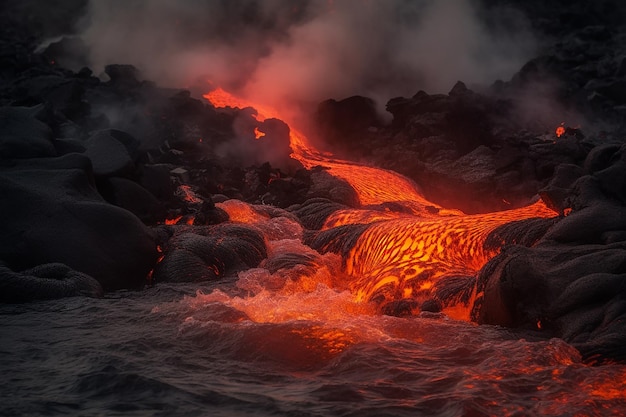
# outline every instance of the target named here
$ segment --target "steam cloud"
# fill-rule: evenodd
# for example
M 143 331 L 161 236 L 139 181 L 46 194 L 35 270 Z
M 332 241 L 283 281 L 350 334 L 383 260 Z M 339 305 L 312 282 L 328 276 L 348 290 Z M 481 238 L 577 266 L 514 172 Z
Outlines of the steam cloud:
M 382 106 L 393 96 L 410 96 L 422 88 L 430 93 L 447 92 L 458 79 L 471 84 L 488 84 L 498 79 L 508 79 L 534 52 L 534 42 L 523 16 L 511 9 L 484 8 L 478 1 L 460 0 L 312 0 L 294 2 L 289 0 L 118 0 L 104 1 L 91 0 L 79 32 L 90 51 L 90 64 L 96 71 L 111 63 L 134 64 L 146 77 L 164 86 L 184 87 L 198 93 L 208 91 L 207 80 L 262 103 L 276 106 L 312 104 L 331 97 L 339 99 L 358 94 L 372 97 Z

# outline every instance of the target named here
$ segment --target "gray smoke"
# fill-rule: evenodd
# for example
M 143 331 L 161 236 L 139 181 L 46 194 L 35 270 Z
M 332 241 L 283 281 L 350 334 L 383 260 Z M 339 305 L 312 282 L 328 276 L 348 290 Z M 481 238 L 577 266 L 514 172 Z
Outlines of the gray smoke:
M 315 103 L 331 97 L 339 99 L 356 94 L 372 97 L 381 105 L 394 96 L 409 96 L 422 89 L 430 93 L 447 92 L 459 79 L 469 84 L 489 84 L 498 79 L 509 79 L 534 52 L 534 42 L 523 15 L 511 9 L 485 9 L 478 1 L 462 0 L 267 0 L 91 0 L 80 33 L 90 51 L 90 66 L 97 71 L 111 63 L 134 64 L 147 78 L 165 86 L 209 90 L 208 82 L 229 89 L 256 101 L 278 107 Z

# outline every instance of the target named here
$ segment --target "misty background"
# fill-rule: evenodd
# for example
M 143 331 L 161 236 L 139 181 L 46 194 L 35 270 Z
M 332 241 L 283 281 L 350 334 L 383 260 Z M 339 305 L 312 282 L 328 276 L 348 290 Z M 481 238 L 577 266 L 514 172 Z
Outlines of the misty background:
M 90 0 L 85 14 L 76 24 L 76 31 L 87 47 L 87 64 L 98 75 L 106 65 L 113 63 L 132 64 L 138 68 L 145 79 L 156 81 L 159 85 L 190 89 L 197 96 L 215 86 L 220 86 L 254 101 L 279 108 L 305 106 L 330 98 L 340 99 L 357 94 L 373 98 L 381 109 L 390 98 L 397 96 L 411 96 L 421 89 L 431 93 L 447 93 L 458 79 L 475 89 L 500 79 L 507 80 L 537 51 L 537 42 L 524 15 L 511 7 L 493 5 L 486 7 L 479 1 L 461 0 L 305 0 L 296 2 L 288 0 L 191 0 L 182 2 L 174 0 Z

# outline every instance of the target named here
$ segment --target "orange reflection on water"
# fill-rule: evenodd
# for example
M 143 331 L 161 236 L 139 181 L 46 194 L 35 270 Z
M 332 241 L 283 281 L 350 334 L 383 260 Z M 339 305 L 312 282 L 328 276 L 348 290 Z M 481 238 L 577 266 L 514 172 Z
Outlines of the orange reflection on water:
M 333 355 L 341 353 L 356 342 L 356 337 L 346 330 L 332 329 L 321 326 L 312 326 L 304 329 L 293 329 L 292 332 L 300 335 L 307 341 L 309 349 L 316 350 L 322 349 Z

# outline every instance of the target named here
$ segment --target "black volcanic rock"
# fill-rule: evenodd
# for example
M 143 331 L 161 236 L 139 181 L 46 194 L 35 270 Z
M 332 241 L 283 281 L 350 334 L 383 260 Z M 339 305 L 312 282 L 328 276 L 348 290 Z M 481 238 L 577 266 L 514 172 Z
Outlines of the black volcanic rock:
M 476 304 L 474 315 L 478 322 L 530 329 L 539 327 L 546 337 L 559 337 L 578 348 L 585 358 L 603 357 L 621 361 L 626 360 L 623 347 L 626 342 L 626 227 L 626 208 L 624 204 L 624 179 L 626 175 L 626 166 L 623 162 L 624 146 L 619 147 L 603 145 L 591 151 L 585 163 L 586 173 L 580 166 L 560 165 L 556 175 L 544 191 L 552 204 L 562 211 L 566 207 L 573 210 L 549 228 L 532 248 L 515 245 L 507 247 L 480 271 L 478 292 L 484 291 L 483 299 Z
M 76 296 L 100 297 L 104 294 L 100 283 L 89 275 L 76 271 L 63 264 L 57 263 L 39 265 L 33 268 L 19 272 L 15 272 L 0 263 L 0 303 L 21 303 L 36 300 L 42 300 Z
M 174 195 L 174 188 L 170 176 L 171 166 L 164 164 L 143 164 L 139 170 L 139 184 L 151 193 L 156 198 L 162 201 L 169 201 Z
M 505 250 L 490 262 L 483 270 L 480 278 L 486 281 L 481 311 L 477 318 L 479 323 L 499 324 L 511 327 L 541 328 L 542 332 L 562 338 L 579 349 L 585 358 L 600 355 L 622 361 L 626 359 L 622 346 L 626 341 L 625 321 L 626 317 L 626 304 L 623 300 L 626 292 L 626 245 L 623 241 L 607 245 L 600 249 L 591 245 L 542 244 L 532 248 L 514 246 Z
M 267 251 L 263 235 L 257 230 L 245 225 L 225 223 L 218 225 L 191 229 L 186 226 L 172 226 L 173 236 L 167 240 L 164 246 L 163 258 L 155 267 L 153 277 L 156 282 L 194 282 L 215 280 L 236 272 L 258 266 L 261 261 L 267 257 Z
M 45 157 L 57 156 L 52 140 L 52 131 L 47 125 L 36 118 L 36 114 L 41 110 L 41 107 L 35 107 L 31 108 L 23 107 L 2 107 L 0 110 L 0 153 L 3 157 L 22 158 Z
M 348 149 L 360 143 L 360 137 L 367 134 L 368 130 L 375 129 L 383 124 L 377 112 L 375 102 L 371 98 L 360 96 L 352 96 L 338 101 L 333 99 L 329 99 L 319 104 L 315 116 L 315 121 L 320 136 L 334 148 L 343 149 Z
M 113 176 L 123 176 L 128 175 L 134 172 L 135 166 L 126 146 L 121 141 L 108 131 L 102 131 L 95 134 L 85 141 L 86 150 L 85 154 L 92 162 L 95 175 L 104 177 Z
M 488 98 L 477 94 L 470 90 L 461 82 L 457 82 L 448 95 L 450 103 L 444 118 L 444 130 L 445 134 L 452 138 L 460 152 L 464 153 L 475 149 L 479 146 L 483 146 L 492 144 L 494 140 L 492 131 L 493 117 L 498 113 L 494 102 Z
M 356 192 L 349 183 L 339 178 L 334 177 L 323 169 L 314 169 L 311 174 L 311 186 L 306 196 L 306 200 L 313 198 L 323 198 L 352 207 L 360 207 L 360 202 Z
M 145 279 L 156 258 L 156 243 L 150 231 L 130 212 L 104 202 L 96 190 L 90 172 L 84 168 L 91 166 L 85 157 L 70 154 L 60 158 L 16 161 L 0 169 L 0 193 L 10 198 L 2 198 L 0 205 L 3 221 L 0 225 L 0 230 L 4 238 L 0 247 L 0 258 L 8 267 L 17 272 L 49 263 L 62 263 L 75 270 L 95 278 L 106 291 L 124 288 L 139 288 L 145 284 Z
M 105 73 L 110 77 L 109 83 L 117 89 L 124 90 L 131 90 L 140 86 L 141 82 L 139 81 L 140 75 L 139 70 L 135 67 L 131 65 L 110 64 L 105 67 Z
M 69 0 L 46 7 L 38 1 L 7 2 L 0 16 L 0 109 L 0 234 L 0 300 L 17 301 L 73 295 L 97 296 L 103 290 L 141 287 L 156 260 L 156 234 L 175 234 L 169 241 L 164 237 L 165 257 L 155 271 L 156 280 L 190 281 L 212 279 L 258 265 L 266 250 L 262 235 L 251 227 L 217 224 L 227 221 L 227 214 L 212 202 L 234 197 L 259 204 L 288 205 L 306 229 L 320 229 L 330 213 L 346 207 L 359 208 L 358 197 L 350 185 L 320 168 L 306 170 L 289 158 L 289 128 L 276 118 L 258 122 L 250 109 L 215 109 L 186 91 L 162 89 L 142 79 L 137 67 L 115 62 L 104 69 L 110 80 L 98 80 L 87 67 L 75 73 L 61 66 L 79 64 L 82 46 L 66 38 L 37 54 L 33 51 L 48 37 L 70 33 L 87 0 Z M 416 181 L 431 201 L 472 213 L 523 205 L 539 191 L 548 204 L 563 214 L 555 221 L 534 220 L 506 226 L 515 239 L 481 271 L 478 281 L 484 294 L 475 311 L 477 321 L 538 330 L 544 337 L 561 337 L 580 349 L 586 358 L 597 354 L 624 361 L 626 225 L 626 152 L 623 145 L 626 134 L 626 22 L 622 1 L 575 2 L 530 0 L 525 2 L 483 0 L 483 6 L 513 5 L 527 12 L 530 23 L 544 39 L 537 54 L 508 81 L 498 81 L 490 88 L 457 83 L 447 94 L 419 93 L 389 100 L 386 107 L 394 119 L 388 127 L 379 121 L 372 99 L 358 96 L 321 103 L 316 118 L 331 150 L 345 158 L 396 171 Z M 195 215 L 194 225 L 147 229 L 142 223 L 163 221 L 163 209 L 187 221 Z M 409 314 L 416 306 L 402 300 L 388 304 L 388 313 Z M 331 236 L 367 226 L 353 225 L 319 233 Z M 189 186 L 196 198 L 192 204 L 180 196 L 181 186 Z M 442 307 L 436 299 L 422 304 L 422 310 L 437 311 Z M 566 122 L 566 134 L 557 140 L 553 128 Z M 267 136 L 255 141 L 254 128 L 262 130 Z M 424 86 L 405 86 L 415 92 Z
M 54 62 L 54 64 L 65 68 L 77 69 L 85 66 L 88 49 L 81 38 L 72 36 L 63 36 L 62 38 L 56 41 L 52 42 L 42 51 L 42 55 L 46 57 L 49 62 Z
M 298 217 L 300 222 L 305 229 L 314 230 L 320 230 L 329 216 L 336 211 L 349 208 L 348 206 L 331 200 L 326 198 L 318 197 L 308 199 L 301 204 L 295 205 L 289 209 Z
M 166 216 L 165 209 L 162 203 L 151 193 L 136 182 L 125 178 L 111 177 L 97 182 L 99 192 L 108 202 L 131 212 L 139 218 L 144 224 L 155 224 L 159 222 L 163 222 Z
M 571 188 L 575 182 L 584 172 L 580 166 L 571 164 L 560 164 L 556 169 L 553 177 L 547 185 L 538 192 L 544 202 L 551 208 L 557 212 L 563 214 L 565 209 L 571 208 L 571 203 L 570 199 L 571 193 Z
M 200 206 L 195 213 L 193 225 L 210 225 L 219 224 L 228 221 L 229 217 L 227 213 L 223 210 L 215 206 L 215 203 L 211 200 L 204 200 Z
M 89 105 L 84 99 L 85 88 L 82 81 L 60 71 L 39 75 L 35 75 L 18 80 L 14 85 L 15 90 L 13 94 L 19 97 L 19 102 L 30 103 L 44 103 L 62 114 L 67 118 L 71 120 L 77 120 L 89 113 Z

